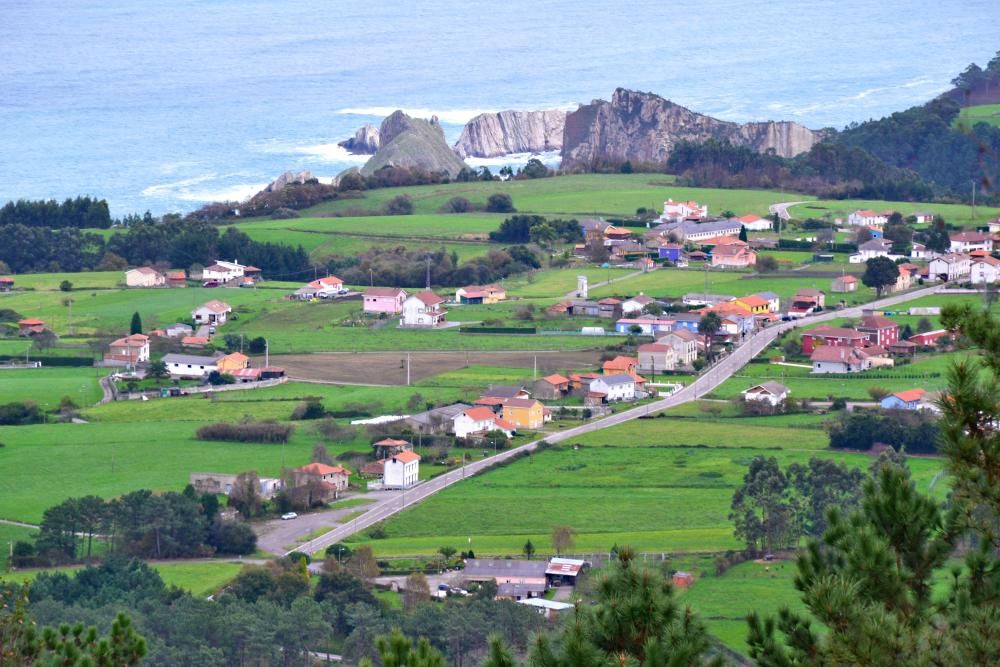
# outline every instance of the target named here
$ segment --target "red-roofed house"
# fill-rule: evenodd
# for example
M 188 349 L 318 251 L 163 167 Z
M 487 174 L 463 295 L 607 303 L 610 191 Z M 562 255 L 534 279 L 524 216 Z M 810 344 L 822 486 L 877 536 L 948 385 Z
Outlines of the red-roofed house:
M 366 290 L 363 295 L 363 309 L 365 313 L 380 315 L 383 314 L 395 315 L 401 312 L 403 304 L 407 296 L 406 291 L 400 288 L 393 288 L 373 287 Z
M 45 330 L 46 326 L 44 321 L 36 318 L 28 318 L 18 321 L 19 330 L 18 335 L 23 336 L 29 336 L 41 333 Z
M 163 286 L 166 282 L 166 277 L 159 272 L 149 267 L 139 267 L 125 272 L 126 284 L 127 287 L 152 287 Z
M 294 485 L 298 487 L 311 483 L 319 483 L 327 493 L 325 500 L 336 497 L 339 492 L 347 489 L 349 482 L 350 471 L 340 466 L 331 466 L 320 463 L 312 463 L 293 470 L 294 478 Z
M 8 277 L 0 277 L 0 292 L 8 292 L 12 290 L 15 282 L 14 278 Z
M 494 412 L 489 407 L 473 407 L 460 413 L 453 418 L 453 427 L 456 437 L 465 438 L 475 434 L 484 434 L 494 430 L 502 430 L 509 437 L 515 429 L 508 423 L 498 418 Z
M 833 279 L 831 286 L 831 291 L 835 293 L 845 293 L 854 292 L 858 289 L 859 280 L 856 276 L 847 274 Z
M 950 246 L 949 250 L 954 253 L 968 253 L 977 250 L 982 250 L 990 253 L 993 249 L 993 238 L 991 234 L 981 232 L 969 231 L 962 231 L 949 234 L 950 242 Z
M 772 231 L 773 227 L 772 221 L 754 214 L 749 214 L 736 218 L 743 226 L 743 227 L 749 231 Z
M 150 357 L 150 352 L 149 337 L 142 334 L 133 334 L 129 336 L 117 339 L 109 344 L 108 352 L 104 356 L 105 361 L 115 361 L 135 364 L 148 361 Z
M 899 338 L 899 326 L 893 321 L 882 316 L 871 314 L 863 316 L 861 324 L 857 326 L 857 330 L 861 333 L 866 335 L 870 344 L 879 346 L 885 348 L 896 342 Z
M 505 288 L 492 284 L 483 286 L 472 285 L 463 287 L 456 290 L 456 299 L 459 303 L 466 304 L 482 304 L 487 305 L 496 303 L 506 299 L 506 293 Z
M 310 282 L 304 287 L 296 291 L 296 296 L 306 299 L 317 298 L 328 298 L 342 294 L 347 291 L 342 279 L 336 276 L 327 276 Z
M 672 345 L 664 343 L 650 343 L 639 346 L 638 351 L 638 368 L 643 372 L 650 372 L 654 373 L 674 370 L 677 362 L 676 357 L 676 351 Z
M 512 398 L 504 401 L 502 419 L 514 425 L 515 429 L 521 428 L 531 430 L 541 428 L 544 424 L 546 415 L 543 404 L 534 399 Z
M 737 298 L 735 304 L 744 308 L 754 314 L 765 314 L 769 312 L 770 306 L 769 300 L 755 294 Z
M 167 271 L 166 277 L 167 285 L 170 287 L 185 287 L 187 283 L 186 279 L 186 275 L 183 270 Z
M 810 357 L 812 364 L 812 373 L 817 374 L 840 373 L 854 373 L 866 370 L 871 366 L 868 356 L 861 348 L 821 345 L 814 350 Z
M 886 409 L 895 409 L 916 410 L 920 408 L 924 397 L 927 392 L 923 389 L 918 388 L 909 390 L 898 392 L 884 398 L 880 403 L 881 408 Z
M 936 330 L 912 335 L 908 340 L 918 346 L 937 346 L 939 339 L 951 339 L 951 333 L 944 329 Z
M 413 451 L 408 450 L 390 456 L 383 461 L 383 488 L 394 489 L 405 489 L 411 487 L 419 481 L 419 462 L 421 457 Z
M 192 312 L 192 319 L 198 324 L 221 325 L 226 322 L 228 314 L 232 311 L 232 307 L 228 304 L 219 300 L 213 300 L 207 302 Z
M 971 282 L 975 284 L 992 284 L 996 282 L 1000 279 L 1000 260 L 988 255 L 974 259 L 971 263 L 971 273 L 970 271 Z
M 557 374 L 553 374 L 542 378 L 538 380 L 534 383 L 532 393 L 536 398 L 544 400 L 552 400 L 562 398 L 568 395 L 571 392 L 570 379 Z
M 731 267 L 742 268 L 754 266 L 757 260 L 757 253 L 742 242 L 738 241 L 736 242 L 723 245 L 716 245 L 711 252 L 712 262 L 712 266 L 719 267 Z
M 602 368 L 604 375 L 611 375 L 623 373 L 634 375 L 638 364 L 638 359 L 634 357 L 629 357 L 620 355 L 612 359 L 604 362 Z
M 860 348 L 865 346 L 868 341 L 867 335 L 854 329 L 823 325 L 812 330 L 803 333 L 801 339 L 803 353 L 810 354 L 817 348 L 823 345 L 831 346 Z
M 446 300 L 430 291 L 423 291 L 407 297 L 403 303 L 400 321 L 400 326 L 415 327 L 435 327 L 445 323 L 447 312 L 440 306 Z

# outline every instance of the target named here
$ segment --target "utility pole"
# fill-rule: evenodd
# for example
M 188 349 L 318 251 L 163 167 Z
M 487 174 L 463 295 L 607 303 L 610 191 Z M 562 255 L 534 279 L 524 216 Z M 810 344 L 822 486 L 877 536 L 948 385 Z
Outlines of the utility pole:
M 429 254 L 426 258 L 426 289 L 429 290 L 431 289 L 431 257 Z
M 269 367 L 269 345 L 267 339 L 265 339 L 265 367 Z
M 370 277 L 370 286 L 374 287 L 373 278 L 373 269 L 371 268 L 369 269 Z
M 972 178 L 972 217 L 974 223 L 976 214 L 976 202 L 975 204 L 976 196 L 976 180 Z
M 406 385 L 410 387 L 411 381 L 410 358 L 410 352 L 407 352 L 406 359 Z
M 534 355 L 533 360 L 533 380 L 537 380 L 537 355 Z

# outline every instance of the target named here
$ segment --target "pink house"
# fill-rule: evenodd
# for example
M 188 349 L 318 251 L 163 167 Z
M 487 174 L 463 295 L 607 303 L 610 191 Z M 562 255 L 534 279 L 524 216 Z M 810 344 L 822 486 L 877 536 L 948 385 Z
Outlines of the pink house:
M 406 291 L 400 288 L 381 288 L 373 287 L 365 291 L 363 295 L 363 309 L 365 313 L 378 314 L 386 314 L 395 315 L 401 312 L 403 304 L 407 296 Z

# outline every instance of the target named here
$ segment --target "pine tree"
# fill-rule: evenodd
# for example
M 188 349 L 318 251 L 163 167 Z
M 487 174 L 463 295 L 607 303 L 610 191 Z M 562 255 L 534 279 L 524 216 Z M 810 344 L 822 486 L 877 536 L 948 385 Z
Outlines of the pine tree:
M 740 241 L 744 242 L 748 242 L 748 236 L 746 227 L 741 225 L 740 231 L 738 237 Z
M 142 324 L 141 317 L 138 312 L 134 312 L 131 319 L 130 330 L 130 334 L 141 334 L 143 329 Z

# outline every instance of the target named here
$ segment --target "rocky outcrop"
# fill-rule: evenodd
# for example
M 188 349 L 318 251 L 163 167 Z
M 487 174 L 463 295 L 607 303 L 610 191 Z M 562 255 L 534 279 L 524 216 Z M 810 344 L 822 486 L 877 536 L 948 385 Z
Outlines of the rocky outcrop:
M 699 114 L 656 95 L 618 88 L 610 101 L 596 100 L 566 115 L 562 154 L 562 169 L 586 169 L 600 165 L 620 163 L 625 161 L 657 163 L 665 163 L 676 143 L 683 141 L 701 142 L 712 139 L 748 146 L 762 152 L 772 149 L 780 156 L 791 157 L 808 150 L 822 138 L 820 134 L 793 122 L 762 122 L 743 125 Z
M 531 153 L 560 150 L 562 146 L 566 112 L 562 110 L 540 111 L 505 111 L 481 114 L 470 120 L 465 126 L 453 150 L 461 157 L 494 157 L 517 153 Z
M 338 145 L 344 148 L 353 154 L 362 155 L 374 155 L 377 151 L 380 145 L 380 133 L 378 128 L 370 124 L 365 124 L 357 130 L 352 138 L 339 142 Z
M 262 194 L 280 191 L 289 185 L 294 183 L 301 184 L 315 178 L 309 171 L 302 171 L 296 174 L 289 170 L 278 177 L 257 194 Z
M 380 146 L 375 154 L 361 169 L 362 175 L 369 175 L 381 168 L 390 165 L 411 168 L 419 168 L 429 172 L 447 172 L 452 178 L 468 165 L 452 151 L 445 140 L 444 134 L 436 117 L 429 120 L 415 119 L 397 110 L 383 121 L 379 129 Z

